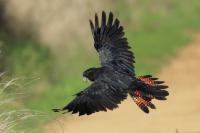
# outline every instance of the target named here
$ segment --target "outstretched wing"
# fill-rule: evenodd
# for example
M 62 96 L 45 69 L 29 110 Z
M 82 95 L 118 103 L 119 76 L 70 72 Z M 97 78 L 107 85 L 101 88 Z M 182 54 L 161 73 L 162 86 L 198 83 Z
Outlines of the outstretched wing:
M 123 89 L 118 86 L 112 85 L 103 81 L 96 81 L 84 90 L 76 94 L 76 96 L 74 100 L 73 100 L 67 105 L 62 109 L 62 111 L 67 110 L 68 112 L 77 113 L 79 112 L 79 115 L 85 115 L 85 114 L 89 115 L 96 112 L 103 111 L 107 111 L 107 109 L 112 110 L 118 107 L 118 104 L 127 97 L 127 92 Z
M 103 10 L 102 14 L 101 27 L 99 24 L 99 20 L 97 14 L 95 14 L 95 23 L 93 23 L 90 19 L 90 23 L 92 34 L 93 34 L 94 42 L 95 49 L 98 51 L 102 67 L 103 66 L 110 67 L 116 70 L 124 73 L 129 74 L 135 75 L 134 72 L 134 64 L 133 66 L 134 61 L 134 57 L 133 53 L 129 50 L 130 48 L 128 45 L 127 38 L 124 37 L 124 33 L 123 28 L 120 24 L 119 20 L 117 18 L 113 21 L 113 13 L 111 12 L 109 13 L 108 22 L 106 19 L 106 14 Z

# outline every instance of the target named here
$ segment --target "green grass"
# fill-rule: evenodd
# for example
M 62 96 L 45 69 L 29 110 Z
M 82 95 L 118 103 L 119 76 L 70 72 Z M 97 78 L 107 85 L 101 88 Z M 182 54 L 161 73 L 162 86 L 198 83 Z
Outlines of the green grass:
M 50 51 L 46 48 L 41 46 L 41 44 L 36 41 L 26 39 L 28 40 L 21 40 L 9 41 L 5 41 L 5 42 L 7 45 L 3 47 L 3 50 L 1 50 L 9 56 L 4 57 L 6 61 L 6 63 L 5 63 L 8 70 L 12 71 L 14 75 L 21 75 L 26 76 L 30 75 L 30 71 L 33 75 L 33 73 L 37 74 L 41 74 L 41 75 L 45 73 L 45 74 L 49 73 L 48 70 L 50 70 L 51 62 L 50 63 L 51 57 Z
M 176 54 L 179 51 L 192 39 L 187 34 L 189 30 L 199 31 L 200 27 L 200 14 L 199 16 L 200 8 L 200 4 L 199 0 L 182 0 L 181 2 L 178 0 L 163 0 L 159 1 L 155 0 L 150 1 L 146 0 L 141 0 L 134 3 L 119 0 L 111 5 L 112 9 L 121 21 L 124 26 L 128 40 L 136 57 L 136 72 L 138 75 L 149 74 L 156 74 L 160 68 L 166 65 Z M 62 107 L 72 99 L 72 95 L 88 86 L 89 84 L 82 81 L 82 72 L 86 69 L 92 66 L 99 66 L 98 56 L 95 50 L 88 52 L 87 50 L 80 48 L 77 53 L 73 57 L 71 56 L 61 57 L 63 61 L 62 63 L 56 62 L 55 58 L 52 58 L 50 51 L 43 46 L 39 45 L 33 46 L 36 42 L 24 41 L 24 43 L 29 45 L 22 48 L 16 45 L 15 49 L 11 50 L 9 58 L 10 65 L 14 73 L 18 74 L 26 74 L 24 75 L 39 73 L 42 77 L 38 84 L 30 87 L 28 91 L 30 94 L 23 102 L 26 107 L 45 112 L 49 116 L 39 120 L 37 119 L 26 123 L 26 125 L 39 130 L 38 126 L 41 126 L 48 121 L 60 116 L 51 111 L 52 108 Z M 80 42 L 76 44 L 72 44 L 81 46 Z M 93 47 L 91 42 L 89 46 Z M 45 83 L 41 82 L 45 80 Z M 39 132 L 38 130 L 34 132 Z
M 181 50 L 181 46 L 182 48 L 190 39 L 190 38 L 184 35 L 178 34 L 176 32 L 172 32 L 158 31 L 159 32 L 147 33 L 140 32 L 135 33 L 133 32 L 129 34 L 128 33 L 129 42 L 133 42 L 132 47 L 136 57 L 136 72 L 138 75 L 147 74 L 154 74 L 158 72 L 160 67 L 163 66 L 168 63 L 168 59 L 172 58 L 175 56 L 176 52 L 177 51 Z M 166 35 L 168 37 L 162 37 Z

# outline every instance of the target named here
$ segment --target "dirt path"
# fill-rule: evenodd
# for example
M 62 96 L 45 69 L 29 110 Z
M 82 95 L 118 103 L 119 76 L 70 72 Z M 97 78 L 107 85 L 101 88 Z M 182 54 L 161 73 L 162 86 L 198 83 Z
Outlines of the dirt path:
M 136 106 L 130 98 L 122 103 L 119 109 L 105 113 L 97 113 L 93 115 L 80 117 L 74 115 L 70 115 L 59 119 L 60 124 L 53 122 L 49 124 L 45 127 L 44 133 L 175 133 L 177 128 L 180 132 L 200 132 L 200 34 L 194 34 L 194 40 L 191 45 L 189 45 L 182 50 L 175 59 L 170 62 L 170 64 L 163 68 L 158 76 L 167 83 L 170 87 L 170 95 L 167 101 L 164 102 L 156 101 L 153 102 L 157 105 L 157 110 L 151 110 L 150 114 L 146 115 L 141 111 Z M 63 130 L 59 127 L 62 126 Z

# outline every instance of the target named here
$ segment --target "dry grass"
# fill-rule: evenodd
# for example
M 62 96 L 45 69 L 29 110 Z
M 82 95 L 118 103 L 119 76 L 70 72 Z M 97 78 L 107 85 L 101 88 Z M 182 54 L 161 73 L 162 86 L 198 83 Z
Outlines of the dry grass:
M 27 132 L 23 129 L 16 130 L 16 126 L 17 126 L 22 122 L 28 119 L 29 118 L 41 116 L 45 115 L 44 114 L 40 112 L 27 109 L 10 109 L 13 103 L 17 102 L 16 101 L 15 97 L 17 94 L 18 93 L 11 95 L 7 92 L 11 87 L 18 88 L 22 86 L 17 82 L 22 78 L 14 78 L 8 81 L 1 81 L 0 84 L 0 109 L 1 107 L 0 114 L 0 133 L 22 133 Z M 1 79 L 5 73 L 1 73 L 0 76 Z

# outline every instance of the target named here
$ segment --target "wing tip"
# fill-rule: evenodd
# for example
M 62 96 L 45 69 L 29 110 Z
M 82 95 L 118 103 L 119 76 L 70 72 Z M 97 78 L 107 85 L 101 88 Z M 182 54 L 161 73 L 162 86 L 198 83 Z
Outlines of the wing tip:
M 62 110 L 63 109 L 59 109 L 55 108 L 57 109 L 50 109 L 54 112 L 61 112 Z
M 102 15 L 106 15 L 106 13 L 103 9 L 102 14 Z
M 95 27 L 98 28 L 99 28 L 99 24 L 98 15 L 99 14 L 95 13 Z

